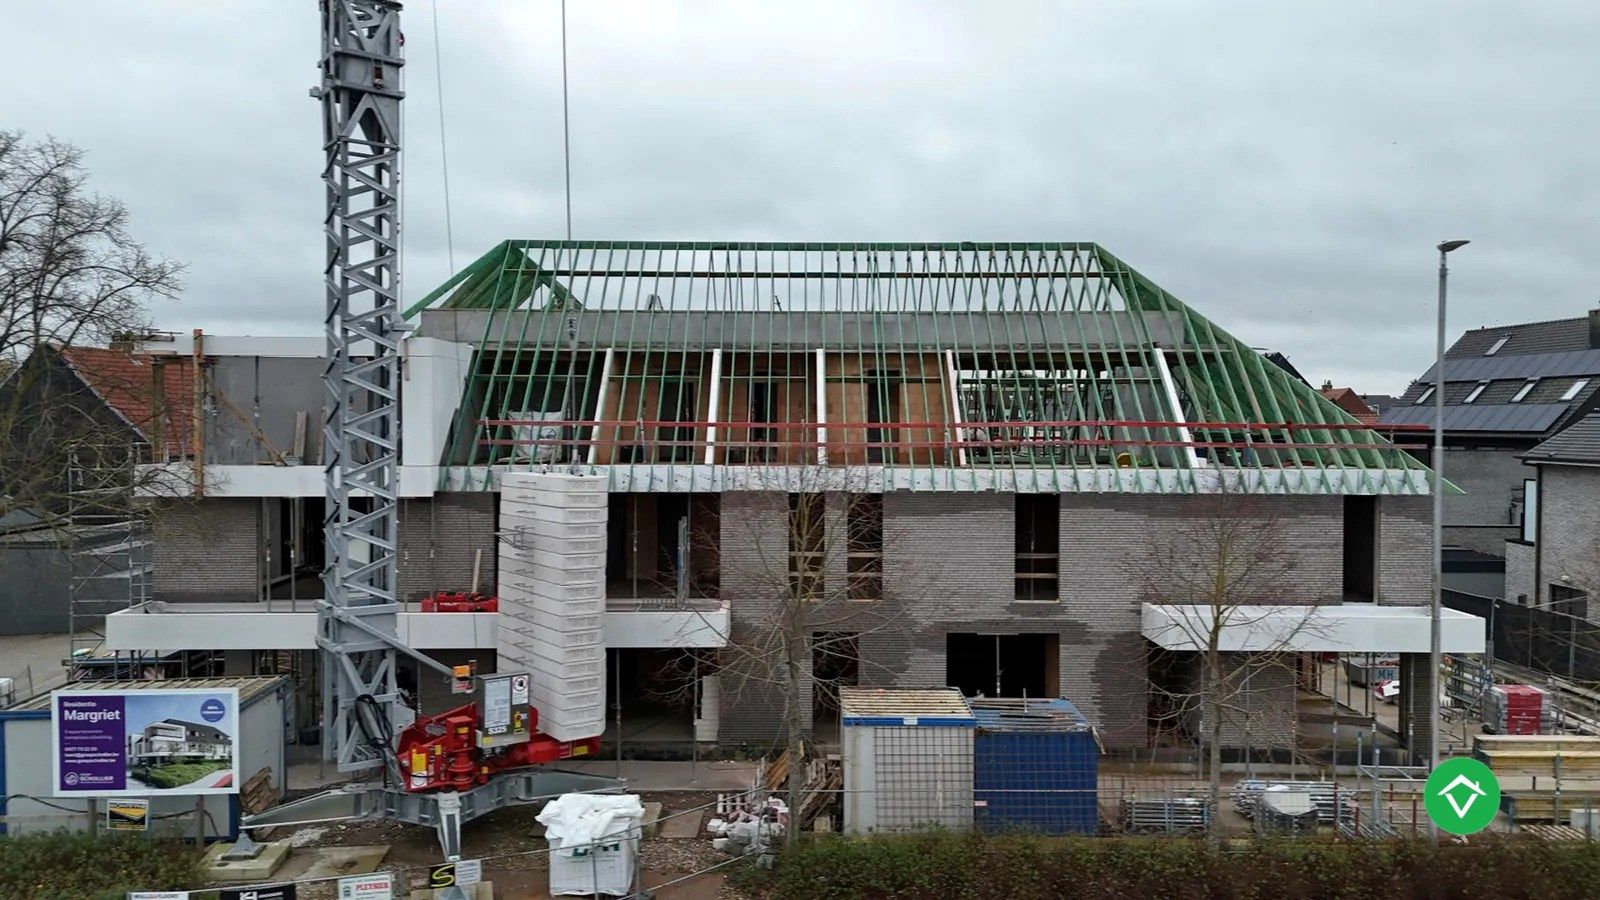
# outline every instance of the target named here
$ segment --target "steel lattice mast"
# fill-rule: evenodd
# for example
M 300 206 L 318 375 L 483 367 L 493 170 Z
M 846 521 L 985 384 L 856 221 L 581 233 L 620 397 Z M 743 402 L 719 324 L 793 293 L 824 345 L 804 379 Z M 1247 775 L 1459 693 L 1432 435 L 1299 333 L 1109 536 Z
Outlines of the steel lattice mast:
M 399 423 L 400 153 L 402 38 L 399 26 L 400 3 L 383 0 L 322 0 L 321 100 L 326 161 L 323 175 L 327 200 L 325 268 L 328 408 L 324 428 L 326 570 L 325 599 L 319 608 L 318 644 L 324 652 L 324 753 L 343 772 L 370 770 L 391 763 L 386 744 L 396 708 L 396 572 Z

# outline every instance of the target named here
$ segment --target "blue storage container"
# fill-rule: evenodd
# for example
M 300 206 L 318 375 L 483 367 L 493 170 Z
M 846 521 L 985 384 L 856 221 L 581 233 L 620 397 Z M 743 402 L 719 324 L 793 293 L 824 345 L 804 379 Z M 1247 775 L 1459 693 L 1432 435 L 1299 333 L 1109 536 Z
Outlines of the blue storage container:
M 1099 746 L 1090 724 L 1069 701 L 1057 699 L 976 698 L 970 702 L 977 725 L 974 747 L 975 822 L 984 832 L 1023 831 L 1052 834 L 1095 833 L 1099 827 L 1097 801 Z

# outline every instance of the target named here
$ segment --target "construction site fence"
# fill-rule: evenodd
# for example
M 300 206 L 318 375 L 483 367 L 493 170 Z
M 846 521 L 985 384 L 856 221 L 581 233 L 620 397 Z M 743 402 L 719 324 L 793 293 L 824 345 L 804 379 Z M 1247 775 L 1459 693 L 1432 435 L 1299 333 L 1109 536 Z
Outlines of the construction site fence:
M 1514 600 L 1481 596 L 1446 589 L 1443 593 L 1444 606 L 1482 618 L 1487 622 L 1494 661 L 1511 664 L 1541 674 L 1578 682 L 1600 683 L 1600 625 L 1581 615 L 1556 608 L 1525 605 Z
M 1219 830 L 1233 847 L 1252 839 L 1416 840 L 1428 837 L 1428 823 L 1422 800 L 1423 768 L 1373 766 L 1348 779 L 1314 780 L 1264 779 L 1229 780 L 1219 787 L 1215 801 L 1206 781 L 1114 774 L 1100 776 L 1096 789 L 990 789 L 977 792 L 984 801 L 1007 795 L 1028 801 L 1040 808 L 1060 805 L 1065 798 L 1091 802 L 1098 813 L 1094 830 L 1058 832 L 1063 837 L 1184 839 Z M 717 795 L 715 800 L 667 812 L 653 822 L 642 822 L 624 832 L 565 849 L 606 850 L 625 840 L 646 846 L 666 821 L 692 815 L 704 822 L 738 816 L 744 811 L 762 817 L 761 840 L 740 852 L 705 857 L 693 871 L 667 876 L 646 874 L 648 852 L 634 853 L 634 890 L 655 891 L 782 850 L 786 828 L 794 823 L 768 811 L 770 798 L 783 798 L 784 790 L 754 789 Z M 1579 816 L 1584 828 L 1525 821 L 1513 814 L 1490 829 L 1550 840 L 1595 841 L 1598 831 L 1593 826 L 1600 798 L 1575 797 L 1560 809 Z M 985 820 L 976 804 L 970 823 L 910 822 L 874 830 L 889 833 L 914 833 L 922 831 L 1049 834 L 1028 822 L 1000 823 Z M 904 794 L 903 786 L 890 789 L 827 789 L 822 813 L 801 828 L 809 832 L 835 832 L 846 826 L 839 813 L 848 794 Z M 479 857 L 487 882 L 499 872 L 539 869 L 552 848 L 544 846 Z M 381 868 L 394 876 L 397 897 L 412 896 L 435 862 Z M 333 885 L 341 876 L 273 880 L 256 885 L 230 885 L 230 889 Z M 1273 807 L 1261 801 L 1268 793 L 1309 795 L 1311 806 Z M 713 835 L 704 831 L 695 840 L 710 841 Z M 1514 814 L 1515 798 L 1507 806 Z

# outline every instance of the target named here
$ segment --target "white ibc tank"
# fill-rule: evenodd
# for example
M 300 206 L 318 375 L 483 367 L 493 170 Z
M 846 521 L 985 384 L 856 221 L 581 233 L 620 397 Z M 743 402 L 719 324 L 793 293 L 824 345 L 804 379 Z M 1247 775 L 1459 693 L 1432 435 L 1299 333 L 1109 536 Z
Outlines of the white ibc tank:
M 500 499 L 498 671 L 530 673 L 530 702 L 538 713 L 540 731 L 559 740 L 577 740 L 601 735 L 605 727 L 604 546 L 607 510 L 606 483 L 604 477 L 550 473 L 513 472 L 502 475 Z

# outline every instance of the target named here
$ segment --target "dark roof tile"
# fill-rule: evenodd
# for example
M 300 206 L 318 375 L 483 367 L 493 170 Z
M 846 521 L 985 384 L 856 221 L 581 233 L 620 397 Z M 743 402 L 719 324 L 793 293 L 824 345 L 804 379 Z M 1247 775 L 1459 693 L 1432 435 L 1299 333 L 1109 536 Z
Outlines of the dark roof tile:
M 1522 455 L 1522 459 L 1532 461 L 1565 461 L 1600 464 L 1600 411 L 1589 414 Z

